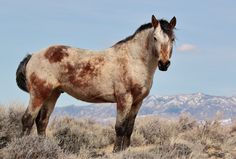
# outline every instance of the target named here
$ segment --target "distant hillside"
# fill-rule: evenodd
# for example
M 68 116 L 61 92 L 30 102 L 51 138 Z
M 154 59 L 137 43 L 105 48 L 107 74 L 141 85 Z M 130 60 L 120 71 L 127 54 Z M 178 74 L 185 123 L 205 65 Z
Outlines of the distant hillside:
M 214 118 L 218 114 L 222 114 L 223 119 L 236 118 L 236 97 L 213 96 L 200 93 L 194 94 L 181 95 L 169 96 L 157 96 L 153 95 L 149 96 L 145 99 L 141 108 L 138 115 L 158 115 L 168 117 L 175 117 L 183 113 L 188 113 L 195 118 L 200 120 L 205 119 L 210 119 Z M 74 105 L 62 107 L 57 107 L 54 112 L 54 115 L 69 115 L 78 117 L 93 118 L 99 118 L 104 119 L 114 117 L 116 116 L 116 109 L 115 104 L 91 104 L 87 106 L 76 106 Z

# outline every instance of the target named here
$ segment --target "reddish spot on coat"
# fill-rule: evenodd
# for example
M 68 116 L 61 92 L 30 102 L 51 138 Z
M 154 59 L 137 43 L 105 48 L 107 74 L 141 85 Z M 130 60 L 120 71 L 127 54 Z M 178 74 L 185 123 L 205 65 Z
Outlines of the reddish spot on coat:
M 67 49 L 70 47 L 64 46 L 52 46 L 48 48 L 44 55 L 46 59 L 48 59 L 50 63 L 62 62 L 60 61 L 65 57 L 69 56 L 67 52 Z
M 131 87 L 131 93 L 134 99 L 135 99 L 141 95 L 142 95 L 142 87 L 139 85 L 137 84 L 133 84 L 135 85 Z
M 69 63 L 65 64 L 67 65 L 64 65 L 65 70 L 67 70 L 65 73 L 64 71 L 62 75 L 64 76 L 65 74 L 67 76 L 69 81 L 72 85 L 76 85 L 77 81 L 76 83 L 76 70 L 74 66 Z
M 133 84 L 131 87 L 131 93 L 133 97 L 133 101 L 134 103 L 138 102 L 143 99 L 149 94 L 149 90 L 143 91 L 143 87 L 142 87 L 138 84 Z
M 38 107 L 42 105 L 43 101 L 45 101 L 48 97 L 50 94 L 52 90 L 52 85 L 47 83 L 46 81 L 41 79 L 37 76 L 35 72 L 33 72 L 30 76 L 30 90 L 33 94 L 34 96 L 33 103 L 33 107 Z
M 99 57 L 85 62 L 82 62 L 76 65 L 75 66 L 69 63 L 69 62 L 64 65 L 64 69 L 67 70 L 62 73 L 63 78 L 64 77 L 67 77 L 70 83 L 75 86 L 80 87 L 86 87 L 88 86 L 90 81 L 99 75 L 101 66 L 104 65 L 104 58 Z
M 43 104 L 43 100 L 39 98 L 34 98 L 32 102 L 33 108 L 35 108 L 39 107 Z
M 117 104 L 117 109 L 122 112 L 124 111 L 126 104 L 125 106 L 126 102 L 125 95 L 127 94 L 121 94 L 116 97 L 117 102 L 116 100 Z
M 117 60 L 117 64 L 119 67 L 118 66 L 120 77 L 120 78 L 122 81 L 123 82 L 124 82 L 126 86 L 128 85 L 130 81 L 129 81 L 128 77 L 129 75 L 129 71 L 127 66 L 128 64 L 128 60 L 124 57 L 119 57 Z

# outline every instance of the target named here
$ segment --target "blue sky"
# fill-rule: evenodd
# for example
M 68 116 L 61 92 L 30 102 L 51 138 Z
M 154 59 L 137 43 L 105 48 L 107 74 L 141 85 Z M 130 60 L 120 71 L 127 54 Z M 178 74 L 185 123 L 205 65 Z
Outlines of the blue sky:
M 64 1 L 60 0 L 43 0 L 39 1 L 25 0 L 18 1 L 8 0 L 0 0 L 0 76 L 0 103 L 9 103 L 15 101 L 20 101 L 27 104 L 29 96 L 17 87 L 15 81 L 15 72 L 19 63 L 27 53 L 32 53 L 53 44 L 63 44 L 81 48 L 100 50 L 111 46 L 116 42 L 130 35 L 142 24 L 150 21 L 152 13 L 158 18 L 164 18 L 169 20 L 175 15 L 177 19 L 177 27 L 176 34 L 177 38 L 173 54 L 171 68 L 166 72 L 157 71 L 155 75 L 154 84 L 150 94 L 168 95 L 201 92 L 208 94 L 229 96 L 236 95 L 236 23 L 236 1 L 230 0 L 201 0 L 197 1 L 181 0 L 175 1 L 165 0 L 150 0 L 146 1 L 140 0 L 121 0 L 117 1 L 105 0 L 95 1 L 89 0 L 85 1 L 73 0 Z M 74 104 L 84 104 L 64 93 L 60 98 L 57 104 L 59 106 Z

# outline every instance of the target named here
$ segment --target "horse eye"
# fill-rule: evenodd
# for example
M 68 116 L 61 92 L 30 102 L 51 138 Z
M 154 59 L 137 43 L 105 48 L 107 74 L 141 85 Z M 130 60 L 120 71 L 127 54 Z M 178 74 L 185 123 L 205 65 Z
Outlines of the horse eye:
M 157 41 L 157 39 L 158 38 L 154 37 L 154 40 Z

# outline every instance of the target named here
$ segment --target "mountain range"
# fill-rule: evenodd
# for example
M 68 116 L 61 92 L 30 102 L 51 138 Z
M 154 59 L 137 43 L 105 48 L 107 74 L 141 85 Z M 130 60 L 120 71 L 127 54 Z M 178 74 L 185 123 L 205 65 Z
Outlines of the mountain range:
M 185 94 L 169 96 L 151 95 L 146 98 L 143 103 L 140 110 L 138 115 L 144 116 L 152 115 L 166 117 L 176 117 L 184 113 L 186 113 L 198 120 L 213 119 L 220 116 L 221 119 L 234 119 L 236 116 L 236 97 L 234 96 L 231 97 L 207 95 L 202 93 L 195 93 L 193 94 Z M 81 118 L 102 119 L 114 118 L 116 115 L 116 105 L 107 103 L 105 104 L 91 104 L 86 106 L 82 106 L 72 105 L 61 107 L 56 107 L 55 112 L 54 110 L 54 115 L 67 115 Z

